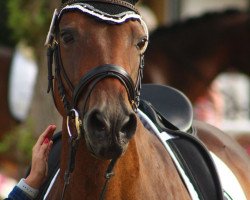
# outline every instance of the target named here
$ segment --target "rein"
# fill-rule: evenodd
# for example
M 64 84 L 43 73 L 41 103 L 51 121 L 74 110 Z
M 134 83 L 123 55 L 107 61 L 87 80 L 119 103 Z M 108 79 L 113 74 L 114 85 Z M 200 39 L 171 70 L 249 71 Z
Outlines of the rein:
M 61 200 L 63 200 L 66 189 L 70 182 L 70 174 L 73 172 L 75 164 L 75 157 L 78 144 L 78 141 L 80 140 L 72 140 L 70 137 L 69 143 L 70 147 L 69 152 L 69 156 L 67 170 L 65 171 L 64 178 L 64 182 L 63 189 L 61 197 Z M 99 198 L 99 200 L 103 200 L 105 197 L 105 195 L 109 181 L 114 174 L 113 169 L 118 159 L 118 157 L 111 160 L 107 168 L 105 175 L 105 182 L 102 188 Z

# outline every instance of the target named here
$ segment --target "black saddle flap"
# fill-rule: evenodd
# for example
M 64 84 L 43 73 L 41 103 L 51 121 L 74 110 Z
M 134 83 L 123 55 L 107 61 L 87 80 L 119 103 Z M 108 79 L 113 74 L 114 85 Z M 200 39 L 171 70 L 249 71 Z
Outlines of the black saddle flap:
M 209 152 L 205 146 L 199 139 L 195 137 L 195 132 L 192 128 L 192 118 L 191 120 L 192 112 L 191 107 L 189 107 L 185 98 L 183 100 L 183 94 L 176 96 L 176 90 L 174 90 L 174 96 L 179 98 L 178 103 L 185 103 L 179 107 L 173 106 L 173 96 L 169 98 L 167 95 L 172 95 L 172 89 L 170 88 L 159 86 L 160 88 L 157 89 L 158 85 L 151 85 L 150 87 L 146 86 L 148 90 L 146 95 L 150 94 L 150 88 L 161 93 L 155 100 L 152 96 L 146 99 L 149 101 L 141 100 L 139 108 L 149 117 L 156 126 L 160 132 L 164 131 L 176 137 L 164 142 L 167 142 L 171 148 L 180 164 L 189 178 L 191 182 L 198 194 L 200 199 L 209 200 L 223 200 L 223 195 L 221 185 L 217 172 L 216 168 L 212 159 Z M 154 105 L 159 102 L 163 102 L 163 100 L 158 99 L 163 93 L 164 103 L 165 104 L 159 105 Z M 179 117 L 184 119 L 175 120 L 168 116 L 172 116 Z M 179 109 L 178 114 L 174 113 L 174 108 Z M 174 124 L 172 122 L 184 122 L 178 127 L 178 123 Z M 182 115 L 181 113 L 181 108 L 184 108 Z M 168 113 L 168 110 L 171 106 L 170 113 Z M 170 98 L 170 104 L 168 101 Z M 187 114 L 189 116 L 184 116 Z
M 171 133 L 179 136 L 167 141 L 179 162 L 192 183 L 200 199 L 209 200 L 215 199 L 213 200 L 223 200 L 223 195 L 221 185 L 215 166 L 209 153 L 201 142 L 192 136 L 185 133 L 179 132 Z

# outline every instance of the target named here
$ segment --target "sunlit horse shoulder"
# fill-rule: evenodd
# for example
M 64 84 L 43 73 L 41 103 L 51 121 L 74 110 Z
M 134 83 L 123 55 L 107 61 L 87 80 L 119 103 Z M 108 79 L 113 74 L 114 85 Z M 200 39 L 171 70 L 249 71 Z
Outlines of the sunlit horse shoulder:
M 144 115 L 138 108 L 143 65 L 143 54 L 147 45 L 148 35 L 146 27 L 134 5 L 136 1 L 104 0 L 94 0 L 90 1 L 68 1 L 59 10 L 55 11 L 51 26 L 46 43 L 48 47 L 49 90 L 52 90 L 56 106 L 63 118 L 62 131 L 62 146 L 59 171 L 46 195 L 46 199 L 124 199 L 128 200 L 141 199 L 177 199 L 223 199 L 219 181 L 211 161 L 209 167 L 205 165 L 207 174 L 203 174 L 203 168 L 199 170 L 203 179 L 210 180 L 212 184 L 206 184 L 202 186 L 213 188 L 213 192 L 200 191 L 188 181 L 191 177 L 179 175 L 185 173 L 175 157 L 166 150 L 163 144 L 167 136 L 171 141 L 172 136 L 163 133 L 166 137 L 162 142 L 144 126 L 145 122 L 141 120 Z M 194 137 L 180 132 L 179 138 L 183 135 L 190 139 Z M 55 71 L 52 66 L 52 56 L 55 61 Z M 213 168 L 212 177 L 208 176 L 211 168 Z M 206 153 L 206 149 L 200 143 L 200 147 Z M 210 158 L 209 154 L 205 154 L 207 162 Z M 190 164 L 199 164 L 198 161 Z M 195 151 L 195 147 L 191 150 Z

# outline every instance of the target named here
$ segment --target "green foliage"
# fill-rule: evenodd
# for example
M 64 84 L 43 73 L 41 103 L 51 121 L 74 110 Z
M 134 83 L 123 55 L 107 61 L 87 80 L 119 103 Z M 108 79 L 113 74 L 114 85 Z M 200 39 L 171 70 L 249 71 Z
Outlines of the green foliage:
M 18 160 L 20 162 L 28 162 L 31 160 L 33 144 L 34 146 L 36 139 L 33 133 L 34 132 L 32 124 L 29 120 L 28 122 L 25 126 L 23 125 L 13 129 L 12 131 L 5 135 L 5 137 L 1 140 L 0 145 L 0 154 L 6 154 L 12 157 L 12 159 Z
M 8 23 L 10 27 L 13 31 L 14 37 L 18 40 L 23 39 L 29 44 L 33 46 L 37 43 L 39 39 L 43 38 L 44 39 L 46 35 L 49 25 L 52 13 L 50 9 L 50 0 L 12 0 L 7 2 L 7 6 L 9 13 Z
M 10 47 L 14 47 L 16 43 L 16 42 L 13 38 L 11 34 L 11 31 L 9 27 L 8 26 L 7 20 L 8 18 L 8 13 L 6 3 L 6 1 L 2 1 L 4 0 L 0 1 L 0 11 L 1 9 L 0 16 L 0 23 L 1 27 L 0 36 L 0 45 L 2 45 Z

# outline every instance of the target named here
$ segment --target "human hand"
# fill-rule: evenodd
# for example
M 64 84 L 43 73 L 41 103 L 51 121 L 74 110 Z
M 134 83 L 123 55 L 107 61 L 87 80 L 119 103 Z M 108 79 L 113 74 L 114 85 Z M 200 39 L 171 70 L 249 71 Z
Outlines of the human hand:
M 37 141 L 32 150 L 32 161 L 30 174 L 28 176 L 25 180 L 26 184 L 27 184 L 33 188 L 38 189 L 39 189 L 41 185 L 42 185 L 46 178 L 48 173 L 48 156 L 53 143 L 51 139 L 56 128 L 56 126 L 54 125 L 49 125 L 45 131 L 41 134 Z

